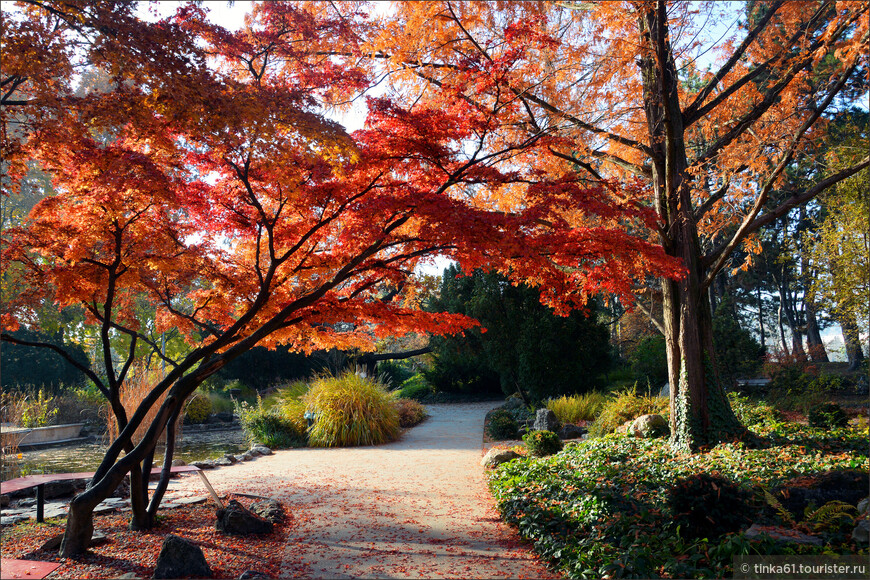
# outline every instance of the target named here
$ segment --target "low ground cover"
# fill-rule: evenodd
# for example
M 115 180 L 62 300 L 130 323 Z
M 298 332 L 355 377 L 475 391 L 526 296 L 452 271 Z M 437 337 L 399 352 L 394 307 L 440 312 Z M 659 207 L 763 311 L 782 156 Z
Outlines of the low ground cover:
M 140 578 L 152 577 L 163 540 L 171 534 L 183 537 L 197 544 L 202 550 L 215 578 L 238 578 L 244 571 L 253 570 L 273 578 L 279 576 L 286 546 L 293 527 L 299 524 L 294 520 L 298 515 L 285 514 L 285 521 L 275 526 L 272 533 L 245 537 L 224 535 L 215 529 L 215 505 L 202 504 L 161 511 L 157 528 L 145 532 L 129 530 L 129 513 L 123 512 L 115 514 L 95 516 L 95 529 L 108 538 L 106 542 L 91 548 L 80 556 L 73 558 L 60 558 L 55 551 L 40 550 L 40 546 L 48 539 L 63 532 L 63 522 L 48 520 L 45 524 L 29 523 L 2 527 L 2 557 L 59 562 L 63 564 L 53 575 L 60 578 L 114 578 L 131 573 Z M 256 500 L 242 496 L 231 496 L 245 506 Z M 308 575 L 307 568 L 294 569 L 293 575 Z
M 763 438 L 755 449 L 741 442 L 720 445 L 705 454 L 683 455 L 671 451 L 666 439 L 638 439 L 618 433 L 568 444 L 562 452 L 547 458 L 524 457 L 505 464 L 490 473 L 490 487 L 503 518 L 515 526 L 556 569 L 570 577 L 665 577 L 678 578 L 731 576 L 732 556 L 740 554 L 868 553 L 853 542 L 850 535 L 858 512 L 844 507 L 838 517 L 825 520 L 778 512 L 765 497 L 787 481 L 833 470 L 868 470 L 867 423 L 837 428 L 821 428 L 785 421 L 770 407 L 739 396 L 732 401 L 741 419 Z M 768 538 L 750 539 L 744 532 L 754 523 L 810 533 L 823 539 L 821 547 L 777 543 Z M 694 490 L 698 506 L 722 505 L 704 495 L 715 492 L 719 501 L 724 488 L 731 502 L 720 519 L 712 509 L 708 533 L 699 534 L 693 524 L 692 501 L 675 501 L 679 490 Z M 745 516 L 735 532 L 732 514 L 738 508 Z

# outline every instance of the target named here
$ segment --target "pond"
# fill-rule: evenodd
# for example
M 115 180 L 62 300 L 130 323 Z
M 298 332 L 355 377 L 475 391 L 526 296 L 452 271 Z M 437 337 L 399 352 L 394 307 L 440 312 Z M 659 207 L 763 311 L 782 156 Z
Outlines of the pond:
M 16 460 L 5 456 L 0 472 L 0 479 L 5 480 L 24 475 L 44 473 L 55 473 L 93 471 L 97 468 L 108 446 L 106 442 L 99 442 L 57 447 L 36 449 L 19 452 L 20 457 Z M 221 457 L 228 453 L 235 454 L 244 452 L 248 447 L 242 429 L 193 432 L 182 432 L 182 437 L 177 443 L 174 458 L 188 462 Z M 155 466 L 161 465 L 163 445 L 159 445 L 155 454 Z

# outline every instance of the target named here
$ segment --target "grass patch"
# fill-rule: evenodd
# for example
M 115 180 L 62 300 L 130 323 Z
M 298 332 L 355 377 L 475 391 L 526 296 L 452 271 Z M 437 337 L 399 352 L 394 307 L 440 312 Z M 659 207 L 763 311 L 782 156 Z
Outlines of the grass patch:
M 572 424 L 576 425 L 593 420 L 607 400 L 607 398 L 604 394 L 597 392 L 591 392 L 580 395 L 564 396 L 554 399 L 548 399 L 545 404 L 546 408 L 554 412 L 554 413 L 561 424 Z
M 534 544 L 534 549 L 567 577 L 631 577 L 700 578 L 732 576 L 732 556 L 742 554 L 867 554 L 867 547 L 859 549 L 850 538 L 852 524 L 827 530 L 822 536 L 825 545 L 819 547 L 776 544 L 770 539 L 747 539 L 743 529 L 702 534 L 687 529 L 685 518 L 676 513 L 676 486 L 697 489 L 698 498 L 689 504 L 705 506 L 709 490 L 727 486 L 733 496 L 746 499 L 746 522 L 787 527 L 798 526 L 769 507 L 764 492 L 796 477 L 843 469 L 868 470 L 867 427 L 820 429 L 779 420 L 770 408 L 742 398 L 734 405 L 752 429 L 767 441 L 762 448 L 751 449 L 740 443 L 718 445 L 708 453 L 689 456 L 674 453 L 664 439 L 638 439 L 616 433 L 570 445 L 554 456 L 538 459 L 529 457 L 512 461 L 489 473 L 489 484 L 503 518 Z M 691 483 L 709 473 L 715 485 Z

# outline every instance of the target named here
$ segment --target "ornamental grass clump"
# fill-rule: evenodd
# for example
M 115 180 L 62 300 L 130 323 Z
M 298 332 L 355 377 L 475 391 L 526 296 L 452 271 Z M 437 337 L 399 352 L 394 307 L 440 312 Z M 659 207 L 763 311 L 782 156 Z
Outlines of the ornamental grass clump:
M 637 394 L 636 387 L 618 392 L 602 406 L 600 413 L 593 423 L 589 428 L 589 433 L 593 438 L 615 432 L 621 425 L 642 415 L 651 414 L 659 414 L 666 415 L 668 408 L 668 398 Z
M 303 416 L 304 409 L 297 412 L 292 412 L 287 408 L 266 408 L 259 396 L 255 407 L 243 401 L 236 403 L 235 412 L 239 418 L 244 432 L 249 443 L 259 443 L 271 448 L 291 448 L 305 446 L 307 442 L 306 422 Z M 301 404 L 297 402 L 297 407 L 303 408 Z
M 392 397 L 380 381 L 359 376 L 351 371 L 337 377 L 324 377 L 314 381 L 310 389 L 302 398 L 307 411 L 314 414 L 314 422 L 308 433 L 310 446 L 321 447 L 376 445 L 395 440 L 400 434 L 399 417 Z
M 394 405 L 398 414 L 400 427 L 405 428 L 413 427 L 422 422 L 427 416 L 424 406 L 415 400 L 407 399 L 396 399 Z
M 564 396 L 546 401 L 546 408 L 554 412 L 554 413 L 561 424 L 572 424 L 576 425 L 580 423 L 593 420 L 601 408 L 607 400 L 604 394 L 597 392 L 591 392 L 580 395 Z

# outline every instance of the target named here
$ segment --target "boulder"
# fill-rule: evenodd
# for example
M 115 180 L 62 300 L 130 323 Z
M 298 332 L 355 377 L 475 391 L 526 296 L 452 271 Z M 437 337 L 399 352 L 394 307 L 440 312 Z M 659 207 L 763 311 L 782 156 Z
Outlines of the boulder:
M 522 456 L 511 450 L 493 448 L 484 457 L 481 462 L 481 465 L 485 467 L 494 468 L 501 464 L 513 460 Z
M 282 505 L 277 501 L 273 499 L 264 499 L 264 500 L 256 502 L 250 506 L 250 511 L 264 519 L 276 525 L 284 520 L 284 511 Z
M 868 513 L 868 507 L 870 507 L 870 498 L 864 498 L 858 502 L 857 507 L 856 505 L 859 515 L 864 515 Z
M 175 467 L 182 466 L 186 466 L 187 464 L 184 460 L 180 459 L 174 459 L 171 465 Z
M 656 438 L 669 435 L 669 426 L 667 420 L 662 416 L 658 414 L 647 414 L 639 417 L 634 420 L 630 427 L 629 432 L 636 437 L 647 438 Z
M 44 495 L 45 499 L 49 499 L 61 497 L 73 496 L 77 491 L 82 490 L 86 487 L 86 481 L 82 480 L 62 480 L 60 481 L 50 482 L 45 484 L 44 489 Z
M 563 440 L 574 439 L 580 438 L 586 431 L 586 429 L 569 423 L 565 425 L 560 429 L 558 433 L 559 437 Z
M 225 457 L 213 460 L 213 462 L 216 467 L 221 466 L 229 466 L 233 464 L 233 461 Z
M 238 463 L 240 461 L 237 456 L 231 454 L 227 454 L 223 457 L 227 460 L 232 464 Z
M 219 412 L 211 415 L 210 418 L 213 417 L 217 421 L 226 423 L 230 423 L 234 420 L 234 416 L 232 412 Z
M 195 461 L 191 462 L 191 466 L 197 467 L 202 470 L 209 469 L 214 469 L 215 465 L 213 461 L 209 460 L 204 460 L 202 461 Z
M 212 572 L 200 548 L 183 538 L 169 534 L 163 542 L 152 578 L 159 579 L 167 579 L 189 577 L 195 577 L 208 578 L 212 577 Z
M 537 409 L 533 425 L 533 430 L 558 432 L 559 428 L 559 422 L 554 413 L 554 412 L 548 409 Z
M 272 455 L 273 453 L 271 449 L 270 448 L 263 445 L 256 445 L 251 448 L 252 451 L 256 451 L 262 455 Z
M 272 522 L 268 521 L 249 511 L 236 500 L 230 500 L 227 504 L 225 508 L 217 510 L 217 517 L 216 528 L 223 533 L 237 535 L 244 535 L 266 533 L 272 532 L 273 526 Z
M 767 536 L 778 542 L 820 546 L 823 544 L 822 539 L 817 537 L 805 534 L 796 530 L 771 526 L 761 526 L 757 524 L 753 524 L 745 533 L 746 539 L 753 539 L 762 536 Z
M 857 525 L 853 530 L 851 536 L 852 538 L 857 544 L 866 545 L 870 542 L 870 521 L 866 520 L 860 520 Z

